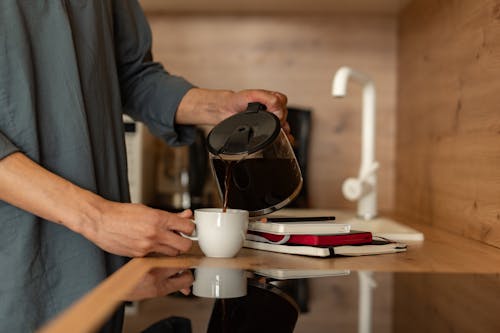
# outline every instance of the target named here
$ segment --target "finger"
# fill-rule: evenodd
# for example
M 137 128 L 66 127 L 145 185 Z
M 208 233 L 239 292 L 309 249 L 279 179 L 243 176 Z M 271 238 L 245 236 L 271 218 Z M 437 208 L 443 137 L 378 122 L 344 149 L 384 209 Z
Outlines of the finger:
M 182 217 L 177 214 L 169 214 L 163 216 L 162 221 L 162 225 L 165 230 L 169 230 L 183 233 L 187 235 L 191 235 L 195 228 L 194 224 L 190 219 Z M 179 214 L 188 214 L 184 212 Z
M 296 146 L 295 145 L 295 141 L 296 142 L 294 137 L 289 133 L 288 132 L 287 137 L 292 147 Z
M 179 253 L 184 253 L 190 250 L 193 244 L 193 241 L 178 234 L 172 231 L 168 232 L 162 233 L 158 235 L 158 246 L 167 246 L 175 249 L 179 251 L 176 255 L 181 254 Z
M 189 209 L 187 209 L 179 213 L 177 213 L 178 216 L 183 218 L 190 219 L 193 217 L 193 212 Z
M 286 107 L 286 104 L 281 104 L 283 105 L 275 108 L 268 108 L 268 111 L 274 114 L 279 118 L 281 126 L 283 126 L 286 121 L 288 115 L 288 111 Z
M 295 146 L 295 139 L 292 134 L 291 131 L 291 129 L 288 122 L 285 122 L 282 128 L 291 145 L 294 146 Z
M 113 247 L 120 249 L 115 251 L 111 250 L 115 254 L 128 257 L 144 257 L 148 255 L 146 247 L 141 246 L 142 242 L 137 239 L 127 239 L 126 241 L 122 240 L 118 242 L 115 242 Z
M 291 129 L 289 123 L 286 121 L 285 121 L 282 126 L 283 129 L 286 134 L 290 134 L 291 133 Z
M 154 251 L 155 253 L 173 257 L 176 256 L 178 256 L 181 252 L 180 250 L 176 248 L 169 245 L 170 244 L 159 243 L 161 244 L 157 244 L 154 248 Z
M 277 92 L 265 90 L 251 90 L 247 91 L 249 99 L 254 102 L 259 102 L 266 105 L 268 111 L 274 113 L 281 120 L 286 119 L 287 111 L 286 106 L 287 98 L 284 94 Z
M 194 280 L 192 273 L 189 271 L 185 271 L 180 274 L 170 277 L 159 282 L 158 287 L 158 294 L 163 295 L 177 291 L 187 290 L 193 284 Z
M 191 291 L 191 289 L 189 288 L 183 288 L 185 289 L 181 289 L 180 292 L 186 296 L 190 295 Z
M 183 252 L 187 251 L 192 247 L 192 242 L 190 239 L 180 236 L 179 233 L 182 233 L 186 235 L 190 235 L 194 232 L 195 226 L 193 222 L 189 219 L 181 217 L 176 214 L 166 213 L 161 215 L 160 219 L 159 230 L 156 236 L 158 243 L 171 246 Z M 179 214 L 189 214 L 186 211 Z
M 287 104 L 287 100 L 288 100 L 286 95 L 279 92 L 270 92 L 276 95 L 281 101 L 283 105 L 286 105 Z
M 286 108 L 286 104 L 283 101 L 282 95 L 280 93 L 272 92 L 265 92 L 268 94 L 264 97 L 266 98 L 266 103 L 265 103 L 268 110 L 269 111 L 275 113 L 281 119 L 287 118 L 286 117 L 287 112 Z

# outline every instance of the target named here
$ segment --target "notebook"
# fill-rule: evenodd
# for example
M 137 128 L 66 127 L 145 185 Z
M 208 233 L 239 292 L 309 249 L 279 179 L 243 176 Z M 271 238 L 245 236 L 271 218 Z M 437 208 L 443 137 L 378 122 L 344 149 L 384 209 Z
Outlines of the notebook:
M 350 225 L 348 224 L 337 223 L 331 220 L 318 221 L 312 220 L 314 221 L 300 220 L 302 221 L 278 222 L 263 222 L 259 221 L 249 222 L 248 230 L 255 231 L 264 232 L 281 235 L 292 234 L 298 235 L 303 234 L 325 235 L 340 234 L 346 234 L 350 232 Z
M 367 244 L 372 242 L 372 234 L 369 232 L 351 230 L 350 232 L 345 234 L 325 235 L 315 235 L 311 234 L 299 235 L 295 234 L 287 235 L 282 235 L 264 232 L 254 231 L 248 231 L 248 233 L 253 236 L 246 237 L 251 240 L 262 241 L 267 241 L 276 244 L 294 244 L 301 245 L 324 246 L 354 245 L 357 244 Z M 259 239 L 258 237 L 262 237 L 264 239 Z
M 406 251 L 407 245 L 402 243 L 397 243 L 381 240 L 374 240 L 372 243 L 364 245 L 352 245 L 330 246 L 322 247 L 318 246 L 296 245 L 287 245 L 268 243 L 259 241 L 255 241 L 247 239 L 244 243 L 244 247 L 255 249 L 281 253 L 302 255 L 318 257 L 351 256 L 357 256 L 383 254 L 394 253 Z

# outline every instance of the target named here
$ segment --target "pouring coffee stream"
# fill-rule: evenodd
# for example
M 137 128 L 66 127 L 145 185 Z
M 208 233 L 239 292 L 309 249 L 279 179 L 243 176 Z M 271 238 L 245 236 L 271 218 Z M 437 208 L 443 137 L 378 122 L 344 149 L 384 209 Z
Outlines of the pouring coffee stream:
M 232 168 L 232 167 L 235 162 L 228 162 L 226 167 L 224 184 L 225 184 L 224 188 L 223 205 L 223 212 L 226 212 L 228 207 L 229 189 L 231 180 Z
M 299 166 L 287 137 L 281 128 L 279 119 L 273 114 L 266 111 L 265 105 L 258 103 L 249 103 L 246 111 L 228 118 L 212 129 L 208 136 L 207 141 L 211 165 L 223 202 L 223 210 L 230 208 L 248 210 L 251 217 L 264 215 L 283 207 L 294 199 L 300 191 L 302 184 L 302 177 Z

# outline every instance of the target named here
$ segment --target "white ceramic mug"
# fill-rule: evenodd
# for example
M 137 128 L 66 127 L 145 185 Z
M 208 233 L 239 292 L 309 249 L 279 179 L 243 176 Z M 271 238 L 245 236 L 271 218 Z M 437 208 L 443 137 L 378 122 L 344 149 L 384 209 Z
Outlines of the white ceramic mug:
M 202 251 L 207 257 L 228 258 L 236 256 L 239 251 L 242 247 L 247 233 L 249 214 L 247 210 L 228 209 L 223 213 L 221 208 L 203 208 L 201 209 L 196 209 L 194 213 L 194 222 L 196 226 L 195 232 L 190 236 L 182 235 L 185 237 L 198 241 L 200 247 Z
M 193 284 L 193 294 L 200 297 L 215 298 L 233 298 L 245 296 L 247 293 L 247 284 L 246 271 L 239 269 L 232 269 L 216 267 L 199 267 L 195 269 L 194 277 L 195 275 L 195 280 Z

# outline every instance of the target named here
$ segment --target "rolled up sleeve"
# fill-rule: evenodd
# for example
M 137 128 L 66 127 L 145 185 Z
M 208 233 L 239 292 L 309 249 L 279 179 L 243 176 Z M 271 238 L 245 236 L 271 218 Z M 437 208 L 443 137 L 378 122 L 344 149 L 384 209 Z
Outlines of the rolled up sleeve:
M 8 156 L 13 153 L 20 151 L 18 147 L 16 147 L 1 131 L 0 133 L 0 160 Z
M 113 2 L 115 7 L 114 28 L 115 48 L 122 101 L 124 112 L 133 118 L 146 124 L 153 134 L 163 139 L 168 143 L 172 145 L 188 144 L 194 141 L 195 133 L 193 126 L 175 125 L 175 114 L 184 95 L 194 86 L 183 78 L 169 74 L 161 64 L 153 61 L 151 53 L 152 40 L 151 31 L 143 12 L 136 0 L 117 0 Z

